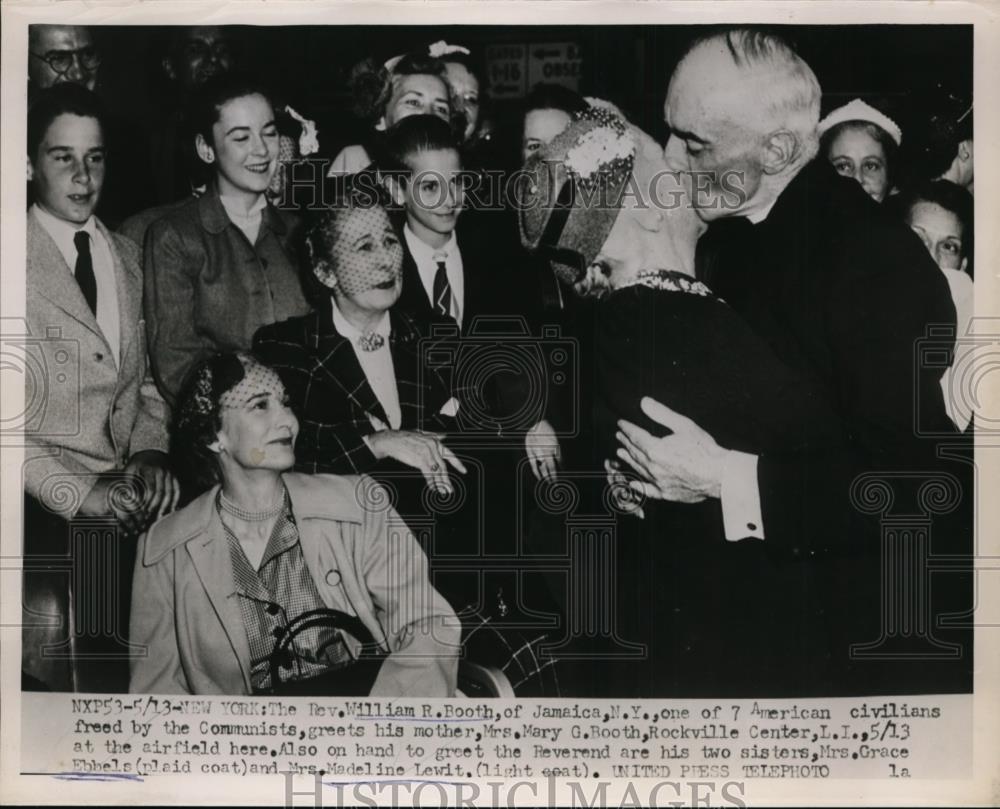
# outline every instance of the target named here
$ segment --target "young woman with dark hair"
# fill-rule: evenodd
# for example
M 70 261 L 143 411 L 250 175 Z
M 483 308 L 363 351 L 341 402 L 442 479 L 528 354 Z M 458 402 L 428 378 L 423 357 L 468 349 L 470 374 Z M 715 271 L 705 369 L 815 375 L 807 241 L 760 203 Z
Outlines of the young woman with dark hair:
M 274 111 L 266 89 L 257 82 L 229 73 L 206 81 L 196 97 L 192 117 L 197 155 L 214 173 L 206 193 L 169 211 L 149 228 L 145 242 L 145 312 L 151 361 L 158 386 L 170 402 L 175 400 L 183 379 L 195 362 L 219 350 L 248 350 L 254 333 L 262 326 L 309 310 L 300 287 L 295 236 L 299 220 L 269 203 L 266 193 L 278 167 L 279 137 Z

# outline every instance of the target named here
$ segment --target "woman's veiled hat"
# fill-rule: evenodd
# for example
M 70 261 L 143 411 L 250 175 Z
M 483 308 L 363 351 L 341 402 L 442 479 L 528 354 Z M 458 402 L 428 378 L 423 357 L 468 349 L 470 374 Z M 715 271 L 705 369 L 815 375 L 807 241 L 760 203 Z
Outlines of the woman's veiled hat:
M 610 110 L 592 107 L 576 114 L 566 129 L 529 159 L 523 170 L 518 198 L 521 241 L 527 250 L 548 255 L 557 278 L 568 284 L 576 283 L 596 259 L 619 215 L 626 186 L 635 164 L 636 144 L 632 131 L 623 119 Z

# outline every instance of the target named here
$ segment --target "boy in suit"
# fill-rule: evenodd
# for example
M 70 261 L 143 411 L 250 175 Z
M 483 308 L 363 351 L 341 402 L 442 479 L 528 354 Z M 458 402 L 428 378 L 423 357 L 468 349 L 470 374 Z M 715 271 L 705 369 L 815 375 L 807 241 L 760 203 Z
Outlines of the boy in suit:
M 104 120 L 99 100 L 80 85 L 65 83 L 40 92 L 30 109 L 28 127 L 28 176 L 34 202 L 27 215 L 26 312 L 32 350 L 49 378 L 42 390 L 27 389 L 26 400 L 45 395 L 42 409 L 27 425 L 25 440 L 25 554 L 71 555 L 74 568 L 81 564 L 80 554 L 105 553 L 110 582 L 86 582 L 97 591 L 73 600 L 64 572 L 32 574 L 26 563 L 25 606 L 45 603 L 40 613 L 51 615 L 53 607 L 68 618 L 69 640 L 58 644 L 62 658 L 55 658 L 42 629 L 24 621 L 24 670 L 50 687 L 65 690 L 113 690 L 127 683 L 127 659 L 119 667 L 126 680 L 118 681 L 111 661 L 102 661 L 90 672 L 80 656 L 106 652 L 107 641 L 121 642 L 122 614 L 87 635 L 77 631 L 79 622 L 105 614 L 109 597 L 121 608 L 115 582 L 130 582 L 131 545 L 118 541 L 118 528 L 134 534 L 175 506 L 180 492 L 166 461 L 168 410 L 148 374 L 142 315 L 142 275 L 137 246 L 110 232 L 94 215 L 104 185 L 106 162 Z M 82 522 L 100 540 L 80 546 Z M 87 609 L 99 610 L 89 617 L 78 613 Z M 71 615 L 67 606 L 78 602 Z
M 450 318 L 467 334 L 476 316 L 494 308 L 489 283 L 489 272 L 481 240 L 460 238 L 456 228 L 463 203 L 462 166 L 459 148 L 449 125 L 435 115 L 419 115 L 405 118 L 387 132 L 380 166 L 393 201 L 403 212 L 402 241 L 404 250 L 403 289 L 398 306 L 425 325 L 435 318 Z
M 396 308 L 408 313 L 427 334 L 434 321 L 449 318 L 458 326 L 461 337 L 484 336 L 493 329 L 475 327 L 476 319 L 487 314 L 502 319 L 499 332 L 489 335 L 499 343 L 524 341 L 524 333 L 510 332 L 513 317 L 524 322 L 526 293 L 533 288 L 513 267 L 500 267 L 494 256 L 497 241 L 478 229 L 459 236 L 456 226 L 463 203 L 464 176 L 459 146 L 449 125 L 433 115 L 416 115 L 402 119 L 387 131 L 378 163 L 388 191 L 404 216 L 401 241 L 404 249 L 402 291 Z M 467 374 L 480 380 L 485 412 L 478 425 L 479 430 L 496 430 L 496 434 L 524 433 L 526 425 L 519 422 L 534 405 L 528 398 L 534 396 L 532 383 L 522 371 L 507 368 L 488 374 Z M 555 433 L 548 421 L 540 418 L 525 434 L 525 446 L 535 477 L 554 478 L 561 453 Z

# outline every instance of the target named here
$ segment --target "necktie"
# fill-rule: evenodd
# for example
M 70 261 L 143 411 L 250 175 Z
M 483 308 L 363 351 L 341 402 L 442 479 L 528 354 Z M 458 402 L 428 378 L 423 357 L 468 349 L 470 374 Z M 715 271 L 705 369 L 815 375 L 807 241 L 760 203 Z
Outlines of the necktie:
M 96 315 L 97 291 L 96 282 L 90 248 L 89 235 L 86 231 L 78 230 L 74 236 L 74 241 L 78 254 L 74 272 L 77 282 L 92 313 Z
M 447 275 L 446 264 L 447 253 L 435 253 L 434 257 L 437 267 L 433 285 L 433 308 L 436 313 L 446 317 L 451 315 L 451 290 Z

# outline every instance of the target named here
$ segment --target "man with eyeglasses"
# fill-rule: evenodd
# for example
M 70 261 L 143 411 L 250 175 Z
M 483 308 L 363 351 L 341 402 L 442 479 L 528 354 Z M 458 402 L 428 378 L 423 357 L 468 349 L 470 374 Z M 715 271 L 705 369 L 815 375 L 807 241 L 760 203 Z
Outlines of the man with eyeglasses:
M 126 217 L 147 206 L 153 201 L 148 182 L 150 170 L 142 125 L 137 117 L 136 89 L 128 72 L 114 69 L 113 60 L 115 45 L 114 40 L 102 41 L 99 47 L 97 30 L 86 26 L 55 24 L 34 24 L 29 27 L 29 53 L 28 57 L 29 99 L 33 99 L 45 89 L 62 84 L 78 84 L 94 92 L 101 98 L 106 110 L 105 133 L 119 166 L 127 166 L 129 170 L 113 172 L 101 196 L 100 218 L 110 227 L 116 228 Z
M 93 91 L 96 85 L 98 68 L 101 62 L 101 55 L 95 43 L 91 30 L 86 26 L 37 24 L 29 26 L 29 62 L 28 69 L 29 79 L 34 89 L 41 90 L 63 82 L 70 82 L 80 84 Z

